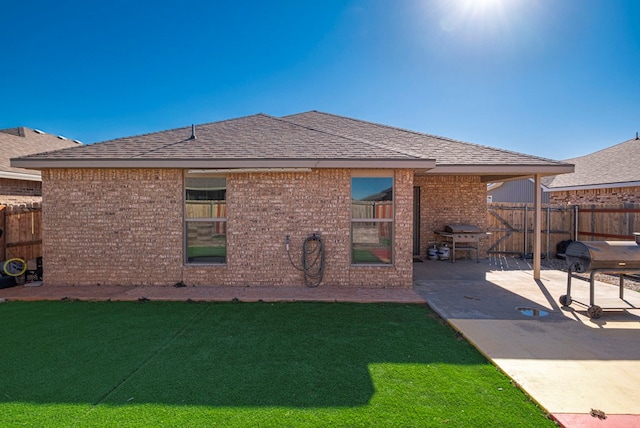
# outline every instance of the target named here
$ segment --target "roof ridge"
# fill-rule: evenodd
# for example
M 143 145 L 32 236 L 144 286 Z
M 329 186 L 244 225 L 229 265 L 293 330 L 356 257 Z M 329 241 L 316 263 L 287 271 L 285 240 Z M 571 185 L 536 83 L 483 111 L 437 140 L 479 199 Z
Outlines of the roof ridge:
M 154 134 L 161 134 L 180 130 L 185 129 L 189 130 L 192 125 L 187 125 L 159 131 L 155 131 L 138 134 L 130 135 L 131 136 L 113 138 L 106 140 L 96 142 L 91 144 L 100 144 L 113 141 L 130 139 L 135 138 L 153 135 Z M 269 115 L 262 113 L 257 113 L 255 114 L 247 115 L 233 118 L 216 121 L 207 122 L 193 125 L 198 126 L 203 126 L 233 121 L 243 119 L 254 116 L 265 116 L 270 117 Z
M 389 129 L 406 132 L 406 133 L 434 138 L 446 141 L 470 145 L 472 146 L 485 148 L 498 151 L 504 153 L 519 155 L 524 155 L 541 160 L 559 163 L 565 163 L 565 162 L 529 154 L 526 154 L 505 149 L 469 142 L 422 132 L 374 122 L 328 113 L 314 110 L 298 114 L 304 114 L 313 112 L 320 114 L 354 121 Z M 289 116 L 295 116 L 294 114 Z
M 637 144 L 640 144 L 640 139 L 636 139 L 635 137 L 628 140 L 609 146 L 588 154 L 571 158 L 566 159 L 563 161 L 571 161 L 584 158 L 590 157 L 594 155 L 598 154 L 602 152 L 609 151 L 619 146 L 626 144 L 633 143 L 634 141 L 638 141 L 639 143 Z
M 287 117 L 299 115 L 297 114 L 281 117 L 276 119 L 282 120 L 288 123 L 314 131 L 343 138 L 348 140 L 365 144 L 378 148 L 398 153 L 404 155 L 413 157 L 417 159 L 427 159 L 413 152 L 400 150 L 393 148 L 361 138 L 357 138 L 320 129 L 315 128 L 286 120 Z M 324 113 L 314 110 L 308 112 L 300 113 L 298 114 L 303 114 L 313 112 L 330 115 L 331 114 Z M 331 115 L 340 118 L 352 119 L 347 117 L 336 115 Z
M 7 128 L 3 129 L 0 129 L 0 132 L 4 134 L 9 135 L 16 137 L 20 137 L 24 138 L 26 136 L 25 129 L 31 130 L 31 129 L 24 126 L 18 126 L 16 127 Z
M 181 144 L 193 138 L 190 133 L 190 136 L 182 140 L 167 143 L 144 152 L 139 153 L 138 155 L 132 156 L 132 158 L 138 158 L 157 151 L 164 149 L 173 145 Z M 200 124 L 193 124 L 194 127 L 211 125 L 243 119 L 251 117 L 262 116 L 271 118 L 275 118 L 264 113 L 258 113 L 256 114 L 248 115 L 240 117 L 211 122 Z M 183 127 L 157 132 L 161 133 L 181 130 L 184 129 L 189 129 L 189 125 L 185 127 Z M 150 134 L 143 134 L 124 138 L 135 138 L 146 135 L 152 135 Z M 197 139 L 197 137 L 193 139 Z

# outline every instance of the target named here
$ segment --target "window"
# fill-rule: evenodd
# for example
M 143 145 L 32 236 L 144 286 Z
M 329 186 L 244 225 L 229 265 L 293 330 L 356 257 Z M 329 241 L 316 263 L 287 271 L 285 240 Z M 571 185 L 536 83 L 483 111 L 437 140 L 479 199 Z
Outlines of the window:
M 351 258 L 352 264 L 360 264 L 387 265 L 393 263 L 393 225 L 394 217 L 393 194 L 393 177 L 352 177 L 351 186 L 351 244 L 352 254 Z
M 199 263 L 218 264 L 226 262 L 226 178 L 222 177 L 203 176 L 199 174 L 188 173 L 185 179 L 185 219 L 186 263 Z

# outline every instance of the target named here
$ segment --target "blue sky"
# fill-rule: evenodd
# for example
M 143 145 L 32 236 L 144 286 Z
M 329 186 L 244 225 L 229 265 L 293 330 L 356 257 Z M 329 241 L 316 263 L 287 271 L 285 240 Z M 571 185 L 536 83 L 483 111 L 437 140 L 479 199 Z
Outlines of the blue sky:
M 318 110 L 559 160 L 584 155 L 630 139 L 640 130 L 640 0 L 464 0 L 180 1 L 13 1 L 5 0 L 0 11 L 0 128 L 26 126 L 90 143 L 115 138 L 264 112 L 276 116 Z

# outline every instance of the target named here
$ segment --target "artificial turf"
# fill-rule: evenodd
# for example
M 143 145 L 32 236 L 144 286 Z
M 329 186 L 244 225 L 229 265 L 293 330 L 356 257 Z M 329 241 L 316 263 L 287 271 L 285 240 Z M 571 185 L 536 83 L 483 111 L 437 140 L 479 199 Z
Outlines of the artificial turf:
M 508 379 L 424 305 L 320 303 L 77 302 L 12 302 L 0 304 L 0 357 L 4 366 L 0 381 L 0 426 L 191 426 L 284 426 L 417 427 L 432 426 L 465 427 L 504 426 L 533 427 L 554 426 L 553 422 Z

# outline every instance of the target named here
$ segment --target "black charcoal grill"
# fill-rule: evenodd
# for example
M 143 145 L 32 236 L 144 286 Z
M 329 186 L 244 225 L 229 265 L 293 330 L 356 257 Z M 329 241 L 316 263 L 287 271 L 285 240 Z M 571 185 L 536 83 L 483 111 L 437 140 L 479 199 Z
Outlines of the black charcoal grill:
M 640 234 L 636 234 L 636 241 L 573 241 L 567 247 L 565 253 L 568 273 L 567 282 L 567 294 L 560 297 L 560 303 L 564 306 L 570 306 L 573 302 L 571 295 L 571 281 L 573 273 L 585 273 L 590 272 L 590 300 L 587 312 L 590 318 L 599 318 L 602 314 L 602 308 L 594 303 L 594 275 L 599 272 L 619 275 L 619 299 L 624 299 L 624 274 L 640 272 Z

